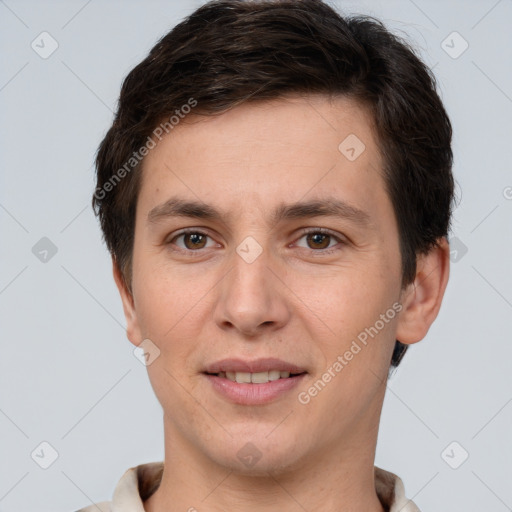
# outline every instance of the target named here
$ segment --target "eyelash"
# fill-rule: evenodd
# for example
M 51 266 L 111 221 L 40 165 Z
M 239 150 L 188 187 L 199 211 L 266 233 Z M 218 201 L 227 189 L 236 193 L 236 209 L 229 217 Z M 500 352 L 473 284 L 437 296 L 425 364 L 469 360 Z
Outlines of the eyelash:
M 329 236 L 339 243 L 330 248 L 320 249 L 311 249 L 301 248 L 307 250 L 308 250 L 313 254 L 322 254 L 329 255 L 341 249 L 337 245 L 345 245 L 346 241 L 339 236 L 324 228 L 305 228 L 301 230 L 301 236 L 295 241 L 298 241 L 304 237 L 311 234 L 320 234 Z M 210 238 L 212 238 L 209 234 L 198 229 L 188 228 L 178 233 L 169 240 L 166 244 L 170 246 L 180 237 L 191 234 L 196 234 Z M 182 253 L 192 257 L 201 255 L 201 249 L 194 250 L 190 249 L 185 249 L 178 247 L 171 250 Z
M 338 242 L 335 246 L 329 248 L 314 250 L 316 249 L 305 249 L 311 251 L 312 254 L 319 254 L 317 253 L 328 255 L 340 250 L 339 245 L 345 245 L 346 241 L 341 237 L 329 230 L 324 228 L 305 228 L 301 230 L 301 236 L 297 240 L 297 241 L 306 236 L 312 234 L 320 234 L 329 236 L 334 239 Z

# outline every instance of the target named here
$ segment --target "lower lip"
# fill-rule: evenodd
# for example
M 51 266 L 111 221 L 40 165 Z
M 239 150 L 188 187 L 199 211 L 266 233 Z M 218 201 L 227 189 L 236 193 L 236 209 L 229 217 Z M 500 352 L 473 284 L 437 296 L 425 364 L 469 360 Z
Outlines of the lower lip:
M 226 378 L 219 377 L 215 375 L 205 374 L 205 375 L 215 390 L 224 397 L 237 404 L 248 405 L 257 405 L 269 403 L 296 387 L 306 375 L 306 373 L 287 378 L 282 378 L 266 383 L 255 384 L 249 383 L 240 383 L 234 382 Z

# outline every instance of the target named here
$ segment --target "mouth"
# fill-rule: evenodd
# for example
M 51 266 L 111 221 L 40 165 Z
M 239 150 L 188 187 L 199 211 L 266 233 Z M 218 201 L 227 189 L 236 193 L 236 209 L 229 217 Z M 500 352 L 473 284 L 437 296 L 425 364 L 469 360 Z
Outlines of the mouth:
M 227 359 L 211 364 L 202 372 L 214 390 L 225 399 L 233 403 L 244 405 L 263 405 L 288 395 L 308 373 L 306 369 L 279 359 L 269 358 L 250 361 L 238 359 Z
M 285 379 L 294 378 L 303 375 L 308 372 L 297 372 L 293 373 L 289 371 L 273 370 L 268 371 L 256 372 L 253 373 L 249 372 L 220 371 L 222 372 L 204 372 L 208 375 L 215 376 L 221 378 L 227 379 L 233 382 L 251 384 L 264 384 L 281 379 Z

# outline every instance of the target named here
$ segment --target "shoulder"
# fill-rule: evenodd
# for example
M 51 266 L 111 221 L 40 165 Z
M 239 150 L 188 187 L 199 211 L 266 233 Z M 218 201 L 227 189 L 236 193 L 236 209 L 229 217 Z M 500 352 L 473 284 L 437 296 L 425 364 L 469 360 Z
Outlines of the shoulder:
M 110 512 L 122 510 L 143 510 L 143 502 L 159 487 L 163 472 L 163 462 L 153 463 L 143 464 L 129 469 L 125 472 L 117 484 L 114 490 L 112 501 L 106 501 L 90 505 L 75 512 Z
M 420 512 L 420 510 L 412 500 L 407 499 L 403 483 L 401 479 L 395 474 L 377 467 L 375 467 L 375 484 L 377 493 L 381 502 L 388 508 L 389 512 Z

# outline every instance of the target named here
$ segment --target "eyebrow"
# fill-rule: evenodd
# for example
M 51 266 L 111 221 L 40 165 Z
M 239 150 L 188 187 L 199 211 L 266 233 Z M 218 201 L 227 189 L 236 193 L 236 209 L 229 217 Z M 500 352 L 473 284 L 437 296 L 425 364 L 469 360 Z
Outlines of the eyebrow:
M 327 216 L 337 217 L 350 221 L 363 227 L 367 227 L 372 223 L 368 213 L 341 200 L 333 198 L 326 198 L 287 204 L 281 203 L 272 213 L 270 217 L 270 222 L 276 224 L 284 220 L 304 219 L 312 217 Z M 203 202 L 186 200 L 178 198 L 171 198 L 165 202 L 153 208 L 148 214 L 147 221 L 151 224 L 156 223 L 163 219 L 171 217 L 185 217 L 223 222 L 230 217 L 216 208 Z

